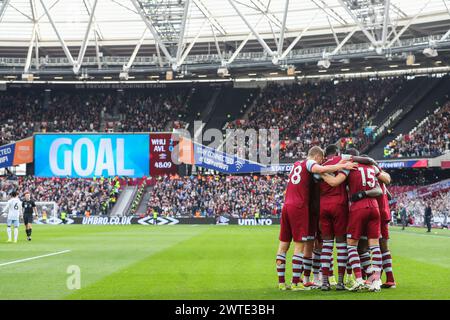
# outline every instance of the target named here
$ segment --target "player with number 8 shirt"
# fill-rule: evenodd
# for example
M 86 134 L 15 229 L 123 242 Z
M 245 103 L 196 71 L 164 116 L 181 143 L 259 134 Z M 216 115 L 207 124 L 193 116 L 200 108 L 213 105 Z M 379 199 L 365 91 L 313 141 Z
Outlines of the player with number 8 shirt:
M 285 196 L 285 202 L 282 211 L 279 244 L 276 261 L 279 284 L 279 287 L 282 291 L 287 289 L 285 282 L 286 254 L 290 246 L 292 239 L 294 243 L 294 254 L 292 258 L 292 265 L 293 275 L 291 287 L 292 290 L 303 290 L 308 289 L 314 284 L 309 281 L 311 272 L 312 262 L 312 251 L 317 229 L 317 224 L 310 211 L 310 191 L 312 187 L 314 173 L 320 174 L 331 173 L 342 170 L 351 170 L 355 168 L 357 164 L 347 161 L 343 161 L 337 164 L 324 167 L 318 164 L 322 162 L 324 156 L 324 152 L 320 147 L 316 146 L 310 149 L 306 160 L 296 162 L 290 174 Z M 304 285 L 300 281 L 302 270 L 302 265 L 304 272 Z

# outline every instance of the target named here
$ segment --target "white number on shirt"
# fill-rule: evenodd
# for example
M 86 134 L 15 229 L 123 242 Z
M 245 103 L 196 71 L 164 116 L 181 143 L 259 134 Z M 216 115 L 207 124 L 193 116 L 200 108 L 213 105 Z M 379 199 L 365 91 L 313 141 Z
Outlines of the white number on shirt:
M 299 184 L 301 180 L 301 175 L 300 175 L 302 171 L 302 167 L 300 166 L 298 166 L 293 169 L 291 177 L 291 183 L 295 185 Z
M 362 179 L 362 185 L 365 186 L 369 186 L 370 188 L 374 188 L 376 183 L 375 176 L 375 170 L 370 168 L 367 169 L 367 178 L 366 176 L 364 168 L 360 167 L 357 169 L 360 171 Z

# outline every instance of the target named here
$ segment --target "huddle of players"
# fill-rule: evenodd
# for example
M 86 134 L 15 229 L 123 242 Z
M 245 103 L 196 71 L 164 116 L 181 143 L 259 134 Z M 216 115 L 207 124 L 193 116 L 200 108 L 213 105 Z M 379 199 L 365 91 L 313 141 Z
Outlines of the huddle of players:
M 358 291 L 364 289 L 371 291 L 378 291 L 382 288 L 395 288 L 395 282 L 392 270 L 392 261 L 388 247 L 389 232 L 388 226 L 391 219 L 388 201 L 388 192 L 385 185 L 391 183 L 389 174 L 379 169 L 375 161 L 370 158 L 360 156 L 356 149 L 348 149 L 345 155 L 340 155 L 337 145 L 330 145 L 323 151 L 318 145 L 310 149 L 306 160 L 295 163 L 289 177 L 281 219 L 280 239 L 276 262 L 280 290 L 305 290 L 320 288 L 324 291 L 329 291 L 333 285 L 338 290 Z M 292 240 L 294 244 L 294 251 L 292 259 L 293 276 L 290 288 L 285 284 L 286 255 Z M 334 279 L 333 264 L 333 252 L 335 240 L 337 249 L 338 281 Z M 386 283 L 381 283 L 381 269 L 386 272 Z
M 12 234 L 11 226 L 14 225 L 14 242 L 17 243 L 18 237 L 18 231 L 20 214 L 23 212 L 23 218 L 26 230 L 27 238 L 28 241 L 31 241 L 32 228 L 33 216 L 33 212 L 37 217 L 37 210 L 36 205 L 29 192 L 25 192 L 24 200 L 22 201 L 20 200 L 16 191 L 11 192 L 11 197 L 8 201 L 6 206 L 3 211 L 3 214 L 7 213 L 7 232 L 8 238 L 7 242 L 12 242 Z

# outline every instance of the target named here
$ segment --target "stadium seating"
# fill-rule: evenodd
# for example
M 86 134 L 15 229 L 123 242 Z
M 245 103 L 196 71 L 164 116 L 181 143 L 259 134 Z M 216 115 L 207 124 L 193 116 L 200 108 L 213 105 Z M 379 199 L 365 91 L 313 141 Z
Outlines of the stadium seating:
M 150 191 L 151 195 L 148 204 L 148 213 L 154 209 L 166 216 L 203 216 L 230 215 L 234 217 L 244 217 L 253 216 L 256 210 L 260 210 L 261 215 L 279 215 L 284 198 L 285 182 L 285 177 L 271 176 L 192 176 L 190 177 L 160 177 Z
M 314 83 L 282 85 L 275 84 L 267 86 L 259 95 L 253 109 L 248 116 L 248 120 L 240 120 L 229 123 L 229 128 L 253 128 L 278 128 L 280 132 L 281 145 L 280 157 L 287 159 L 305 158 L 305 153 L 311 145 L 324 145 L 337 142 L 342 138 L 349 137 L 352 144 L 359 146 L 366 144 L 370 137 L 366 136 L 363 130 L 377 113 L 378 109 L 388 102 L 391 95 L 398 91 L 398 87 L 404 84 L 404 78 L 391 78 L 393 79 L 359 80 Z
M 183 120 L 186 116 L 187 104 L 183 102 L 188 89 L 176 90 L 155 91 L 149 90 L 142 92 L 127 91 L 119 95 L 114 91 L 90 92 L 53 91 L 49 92 L 35 91 L 31 90 L 25 94 L 20 91 L 12 91 L 0 96 L 0 107 L 3 111 L 0 115 L 0 145 L 19 140 L 30 136 L 35 132 L 97 132 L 101 131 L 126 132 L 141 132 L 162 131 L 183 125 Z M 108 127 L 107 114 L 112 120 L 112 126 Z
M 440 107 L 438 107 L 433 114 L 427 117 L 408 134 L 404 135 L 400 135 L 394 140 L 389 143 L 385 148 L 385 157 L 391 158 L 412 157 L 435 157 L 445 153 L 450 149 L 450 101 Z

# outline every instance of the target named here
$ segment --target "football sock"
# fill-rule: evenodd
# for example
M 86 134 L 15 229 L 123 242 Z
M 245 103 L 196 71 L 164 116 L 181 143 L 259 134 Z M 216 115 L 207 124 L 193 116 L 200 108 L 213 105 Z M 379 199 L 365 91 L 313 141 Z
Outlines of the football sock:
M 334 241 L 332 240 L 324 240 L 323 243 L 321 258 L 322 278 L 322 279 L 323 284 L 328 284 L 329 282 L 328 280 L 330 267 L 330 263 L 332 258 L 332 254 Z
M 333 252 L 331 255 L 330 265 L 329 274 L 330 278 L 332 276 L 334 276 L 334 263 Z
M 338 272 L 338 281 L 339 283 L 343 283 L 346 270 L 348 257 L 347 256 L 347 244 L 344 242 L 339 242 L 341 243 L 336 243 L 337 251 Z
M 292 283 L 296 284 L 300 282 L 301 275 L 302 271 L 302 256 L 299 254 L 294 254 L 292 258 L 292 270 L 293 272 Z
M 8 240 L 11 240 L 11 227 L 7 227 L 7 230 Z
M 380 249 L 381 248 L 377 245 L 378 246 L 373 246 L 369 247 L 372 257 L 372 267 L 374 271 L 374 280 L 379 280 L 380 278 L 381 271 L 382 265 L 382 257 Z
M 18 228 L 14 228 L 14 241 L 17 241 L 19 232 L 19 229 Z
M 348 245 L 347 247 L 348 251 L 348 260 L 351 266 L 357 280 L 362 280 L 361 266 L 359 256 L 357 251 L 357 247 L 355 246 Z
M 276 261 L 276 266 L 277 270 L 278 278 L 279 283 L 285 283 L 285 271 L 286 259 L 286 255 L 285 253 L 283 254 L 277 254 Z
M 314 280 L 319 280 L 319 276 L 321 263 L 321 252 L 318 250 L 314 250 L 313 253 L 313 270 Z
M 304 283 L 306 283 L 310 282 L 310 276 L 313 262 L 312 257 L 305 257 L 304 255 L 303 260 L 304 278 Z
M 395 281 L 392 268 L 392 258 L 390 252 L 391 251 L 387 251 L 382 254 L 382 265 L 383 269 L 386 274 L 386 281 L 389 282 L 395 282 Z
M 369 251 L 366 251 L 359 255 L 360 257 L 360 259 L 362 271 L 363 276 L 366 276 L 367 274 L 367 270 L 371 264 L 370 255 Z

